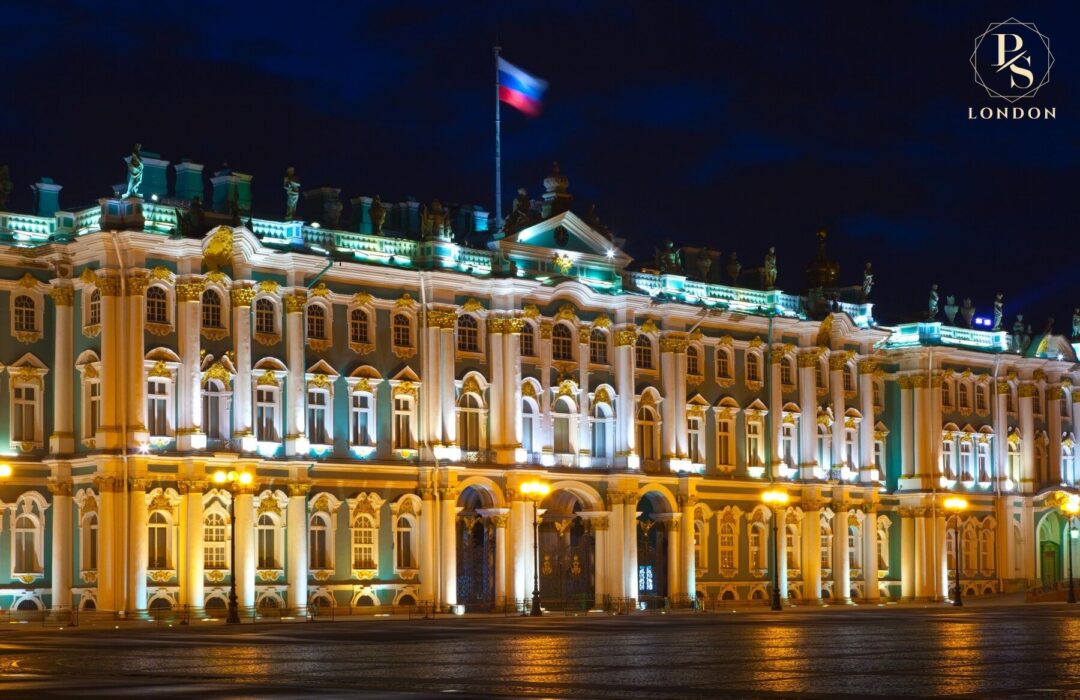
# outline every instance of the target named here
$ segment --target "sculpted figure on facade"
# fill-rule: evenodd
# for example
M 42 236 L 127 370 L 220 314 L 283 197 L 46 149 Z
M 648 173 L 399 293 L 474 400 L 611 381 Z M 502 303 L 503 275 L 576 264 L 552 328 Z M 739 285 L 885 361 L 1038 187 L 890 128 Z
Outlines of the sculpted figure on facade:
M 286 205 L 285 214 L 285 220 L 295 220 L 297 205 L 299 200 L 301 184 L 295 175 L 295 167 L 289 166 L 286 170 L 283 182 L 283 188 L 285 192 Z
M 682 274 L 682 269 L 681 252 L 670 239 L 666 239 L 662 244 L 661 248 L 656 251 L 656 261 L 661 274 Z
M 699 277 L 704 282 L 708 282 L 709 276 L 713 262 L 712 254 L 708 246 L 704 246 L 698 253 L 696 257 L 695 264 Z
M 737 260 L 737 254 L 734 250 L 729 257 L 726 267 L 726 271 L 733 284 L 737 284 L 742 267 L 741 263 Z
M 932 284 L 928 301 L 927 320 L 932 322 L 936 317 L 939 310 L 939 305 L 938 284 Z
M 1074 309 L 1072 317 L 1072 334 L 1071 336 L 1073 340 L 1080 338 L 1080 306 Z
M 764 260 L 762 276 L 763 280 L 763 288 L 767 290 L 774 289 L 778 271 L 775 251 L 775 247 L 770 246 Z
M 996 295 L 993 308 L 994 317 L 992 330 L 997 331 L 1002 330 L 1003 315 L 1003 294 L 999 291 Z
M 141 197 L 139 191 L 143 177 L 144 166 L 141 156 L 141 144 L 136 143 L 133 148 L 128 165 L 127 188 L 121 198 L 137 197 Z
M 972 323 L 975 312 L 975 308 L 970 297 L 965 297 L 962 305 L 960 309 L 960 313 L 965 326 L 969 328 L 972 327 Z
M 874 282 L 874 274 L 872 271 L 872 266 L 870 262 L 866 262 L 864 267 L 862 289 L 862 299 L 864 302 L 869 301 Z
M 384 235 L 383 230 L 387 216 L 388 211 L 381 201 L 380 195 L 376 195 L 372 201 L 369 213 L 372 225 L 372 230 L 375 235 Z

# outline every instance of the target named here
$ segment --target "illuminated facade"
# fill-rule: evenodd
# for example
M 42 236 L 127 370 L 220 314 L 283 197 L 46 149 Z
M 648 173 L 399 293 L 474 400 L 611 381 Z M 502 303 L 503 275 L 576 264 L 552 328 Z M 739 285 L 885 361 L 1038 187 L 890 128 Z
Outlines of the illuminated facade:
M 515 207 L 513 233 L 489 236 L 485 211 L 357 198 L 352 226 L 337 226 L 336 190 L 306 193 L 323 225 L 249 219 L 250 177 L 224 170 L 212 178 L 214 211 L 193 210 L 165 191 L 165 162 L 145 155 L 144 201 L 111 199 L 78 211 L 59 209 L 57 184 L 38 183 L 35 215 L 0 213 L 0 446 L 14 473 L 0 482 L 0 606 L 8 610 L 67 605 L 131 611 L 181 605 L 222 608 L 234 570 L 241 606 L 386 605 L 426 601 L 474 610 L 531 596 L 533 575 L 533 508 L 520 486 L 543 478 L 553 491 L 540 505 L 540 589 L 546 604 L 637 599 L 765 600 L 772 576 L 773 517 L 781 517 L 777 574 L 784 597 L 798 602 L 943 599 L 952 583 L 954 522 L 941 508 L 945 495 L 963 492 L 961 579 L 966 593 L 981 594 L 1054 582 L 1065 572 L 1064 523 L 1046 501 L 1049 491 L 1075 487 L 1075 352 L 1063 338 L 1040 335 L 1021 351 L 1010 335 L 931 322 L 889 327 L 874 321 L 871 304 L 718 284 L 704 267 L 700 276 L 635 268 L 609 232 L 571 212 L 565 177 L 549 176 L 543 202 Z M 201 165 L 176 165 L 175 197 L 202 193 Z M 792 501 L 778 513 L 760 503 L 761 492 L 774 481 L 788 490 Z M 214 481 L 219 469 L 251 473 L 252 485 L 229 489 Z M 492 243 L 459 245 L 453 234 Z

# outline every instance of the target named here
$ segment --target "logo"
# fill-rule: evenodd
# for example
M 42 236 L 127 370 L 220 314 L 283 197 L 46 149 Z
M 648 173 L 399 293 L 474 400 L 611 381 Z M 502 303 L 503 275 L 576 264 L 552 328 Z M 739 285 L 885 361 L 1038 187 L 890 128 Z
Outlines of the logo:
M 1034 23 L 1009 18 L 1003 22 L 991 23 L 984 32 L 976 37 L 970 63 L 974 71 L 975 82 L 986 90 L 990 97 L 1014 104 L 1021 100 L 1033 98 L 1050 81 L 1050 72 L 1055 60 L 1051 51 L 1048 37 L 1041 33 Z M 968 108 L 969 119 L 1020 119 L 1025 118 L 1056 119 L 1056 108 L 1025 107 L 992 107 Z

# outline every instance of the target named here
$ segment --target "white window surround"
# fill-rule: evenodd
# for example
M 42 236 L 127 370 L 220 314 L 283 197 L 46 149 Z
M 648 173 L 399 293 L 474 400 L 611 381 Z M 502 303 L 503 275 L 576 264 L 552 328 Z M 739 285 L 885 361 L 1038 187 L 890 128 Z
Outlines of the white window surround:
M 413 494 L 406 494 L 390 505 L 393 519 L 393 561 L 395 574 L 399 577 L 408 580 L 415 578 L 419 571 L 419 547 L 420 533 L 419 524 L 422 502 Z M 401 549 L 407 543 L 410 549 L 404 556 Z M 404 532 L 408 528 L 406 537 Z
M 735 577 L 739 571 L 739 564 L 741 527 L 743 511 L 736 506 L 727 506 L 716 513 L 717 526 L 717 542 L 718 552 L 717 563 L 720 575 L 725 578 Z
M 9 378 L 8 394 L 9 398 L 8 417 L 9 450 L 25 452 L 43 448 L 45 443 L 44 424 L 44 411 L 45 377 L 49 371 L 37 358 L 30 354 L 26 354 L 14 364 L 6 368 Z M 33 435 L 22 435 L 23 429 L 16 430 L 16 419 L 22 419 L 22 428 L 30 428 Z M 30 416 L 26 415 L 23 411 L 30 411 Z M 23 439 L 15 441 L 17 435 Z
M 35 289 L 21 287 L 10 291 L 9 296 L 9 315 L 11 336 L 22 343 L 31 343 L 41 339 L 43 335 L 43 321 L 44 297 L 42 293 Z M 26 306 L 27 302 L 31 303 L 33 308 Z M 24 325 L 20 327 L 19 320 L 22 320 Z
M 279 297 L 266 293 L 256 294 L 256 296 L 252 303 L 252 331 L 257 340 L 269 342 L 273 340 L 272 336 L 281 337 L 281 307 Z
M 154 566 L 151 561 L 147 561 L 149 572 L 160 571 L 176 572 L 177 560 L 179 528 L 177 516 L 181 498 L 178 492 L 171 488 L 156 488 L 146 492 L 144 497 L 147 508 L 146 519 L 142 524 L 146 531 L 148 542 L 152 534 L 150 527 L 151 518 L 157 513 L 164 519 L 165 537 L 165 566 Z M 148 548 L 148 556 L 153 553 L 152 549 Z
M 273 491 L 268 489 L 257 495 L 253 500 L 254 513 L 253 518 L 254 534 L 253 543 L 255 548 L 256 568 L 263 571 L 282 571 L 285 565 L 286 513 L 288 505 L 288 496 L 279 490 Z M 272 524 L 273 539 L 272 562 L 260 562 L 260 546 L 259 533 L 267 526 L 260 526 L 260 520 L 267 516 Z M 268 567 L 260 564 L 273 563 Z
M 157 350 L 152 350 L 143 362 L 144 369 L 143 376 L 147 406 L 146 415 L 149 420 L 149 402 L 154 398 L 149 391 L 149 385 L 151 381 L 163 385 L 166 390 L 165 396 L 166 408 L 165 412 L 167 429 L 163 435 L 150 435 L 150 444 L 156 447 L 161 447 L 169 443 L 175 437 L 176 423 L 176 378 L 180 363 L 172 360 L 150 359 L 157 355 Z M 147 419 L 146 430 L 150 431 L 152 427 Z
M 172 285 L 163 283 L 154 283 L 147 287 L 144 299 L 144 318 L 148 330 L 155 335 L 165 335 L 173 329 L 175 324 L 175 306 L 174 289 Z M 152 290 L 160 290 L 163 294 L 163 298 L 156 298 L 157 292 L 151 294 Z M 163 310 L 163 318 L 156 313 Z
M 45 513 L 50 506 L 43 494 L 33 491 L 27 491 L 20 495 L 10 508 L 9 529 L 10 534 L 9 563 L 12 578 L 21 578 L 26 584 L 44 575 L 45 565 L 44 557 L 45 553 L 44 539 Z M 21 536 L 26 537 L 31 548 L 28 557 L 21 559 L 17 554 Z M 19 522 L 25 523 L 28 528 L 18 527 Z
M 378 416 L 377 401 L 379 387 L 383 381 L 373 368 L 365 366 L 354 371 L 352 375 L 346 378 L 347 389 L 349 397 L 349 444 L 356 451 L 368 452 L 367 448 L 374 449 L 378 439 Z M 356 397 L 365 397 L 367 405 L 365 411 L 367 415 L 367 431 L 362 435 L 357 435 L 358 417 L 358 409 L 354 405 Z
M 380 541 L 379 534 L 382 508 L 385 502 L 378 494 L 361 492 L 356 497 L 348 499 L 350 531 L 350 566 L 354 578 L 365 579 L 377 578 L 379 574 L 379 549 Z
M 410 457 L 415 454 L 419 444 L 418 419 L 418 398 L 421 386 L 419 382 L 415 382 L 410 379 L 393 379 L 388 380 L 391 390 L 391 418 L 392 422 L 391 435 L 393 448 L 401 457 Z
M 336 535 L 339 512 L 342 502 L 335 496 L 328 492 L 323 491 L 310 494 L 308 500 L 308 523 L 309 573 L 317 580 L 326 580 L 336 568 Z M 326 559 L 324 566 L 318 567 L 314 566 L 317 562 L 312 557 L 312 546 L 313 542 L 310 533 L 316 518 L 320 518 L 325 526 Z

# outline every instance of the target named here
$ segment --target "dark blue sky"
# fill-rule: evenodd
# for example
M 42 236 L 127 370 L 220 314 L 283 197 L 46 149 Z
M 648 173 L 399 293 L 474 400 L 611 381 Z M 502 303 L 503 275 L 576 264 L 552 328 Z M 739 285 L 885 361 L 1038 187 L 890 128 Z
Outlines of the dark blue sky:
M 5 100 L 0 108 L 0 161 L 11 165 L 15 208 L 30 209 L 29 183 L 46 174 L 65 186 L 61 201 L 70 206 L 94 200 L 122 178 L 122 158 L 135 140 L 175 163 L 185 156 L 216 170 L 223 162 L 254 175 L 255 215 L 280 216 L 282 172 L 293 164 L 305 186 L 341 186 L 344 198 L 363 194 L 492 204 L 492 46 L 497 31 L 505 58 L 550 82 L 543 115 L 533 121 L 504 108 L 504 193 L 523 185 L 536 197 L 552 160 L 559 160 L 582 210 L 594 201 L 602 220 L 628 239 L 629 253 L 644 259 L 661 237 L 738 253 L 744 265 L 758 265 L 769 243 L 778 247 L 780 287 L 800 292 L 816 229 L 825 226 L 844 282 L 857 283 L 865 260 L 875 263 L 880 320 L 896 321 L 923 308 L 931 281 L 987 311 L 995 289 L 1005 291 L 1008 323 L 1019 310 L 1038 327 L 1050 312 L 1063 332 L 1080 297 L 1076 268 L 1079 43 L 1080 13 L 1074 3 L 659 3 L 438 3 L 104 3 L 7 0 L 0 15 Z M 1039 25 L 1057 58 L 1050 82 L 1030 104 L 1058 108 L 1053 122 L 979 122 L 967 120 L 967 107 L 1004 106 L 975 84 L 968 61 L 976 34 L 1011 15 Z

